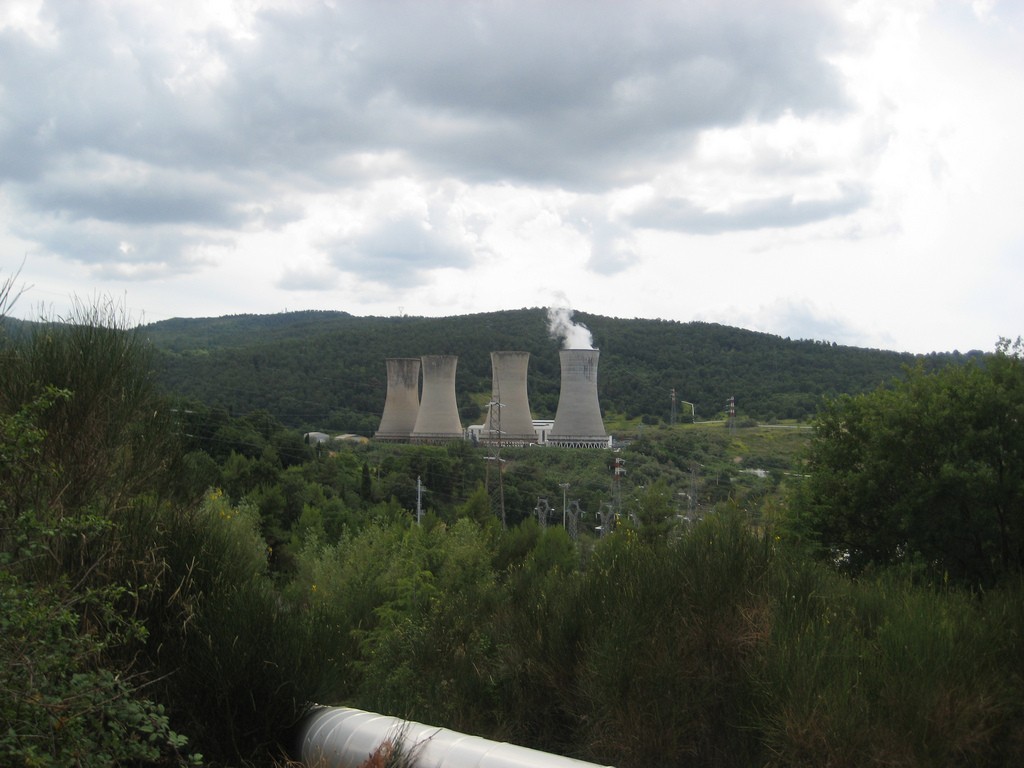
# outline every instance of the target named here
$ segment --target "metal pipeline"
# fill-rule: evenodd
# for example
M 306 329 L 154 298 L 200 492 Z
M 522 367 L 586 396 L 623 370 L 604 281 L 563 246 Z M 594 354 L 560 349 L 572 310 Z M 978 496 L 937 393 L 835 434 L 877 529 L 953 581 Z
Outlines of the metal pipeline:
M 346 707 L 317 707 L 303 720 L 298 731 L 299 756 L 301 763 L 309 768 L 359 768 L 385 741 L 394 747 L 400 745 L 405 754 L 414 755 L 413 765 L 419 768 L 597 768 L 594 764 L 502 742 L 498 742 L 445 729 Z

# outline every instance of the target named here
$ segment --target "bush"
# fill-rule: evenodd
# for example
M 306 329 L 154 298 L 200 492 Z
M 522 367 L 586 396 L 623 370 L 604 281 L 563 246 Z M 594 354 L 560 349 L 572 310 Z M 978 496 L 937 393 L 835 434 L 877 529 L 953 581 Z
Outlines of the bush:
M 677 540 L 648 544 L 631 532 L 614 538 L 598 549 L 588 571 L 580 578 L 575 595 L 587 620 L 581 647 L 579 719 L 584 725 L 586 752 L 599 760 L 625 765 L 680 764 L 689 761 L 696 765 L 741 764 L 744 758 L 752 763 L 756 754 L 755 734 L 743 727 L 753 692 L 748 667 L 768 640 L 769 624 L 766 596 L 767 549 L 736 518 L 729 516 L 706 519 Z
M 41 323 L 4 346 L 5 365 L 0 368 L 0 601 L 0 763 L 34 765 L 176 764 L 188 760 L 178 728 L 183 726 L 215 760 L 233 764 L 269 758 L 297 718 L 333 679 L 330 650 L 339 638 L 317 610 L 297 610 L 284 602 L 266 571 L 267 550 L 251 512 L 215 494 L 194 505 L 192 477 L 173 477 L 185 467 L 166 417 L 170 410 L 153 389 L 143 342 L 109 307 L 82 311 L 69 323 Z
M 107 653 L 138 641 L 145 634 L 141 624 L 120 617 L 113 608 L 118 590 L 93 591 L 81 596 L 70 596 L 58 587 L 29 586 L 10 573 L 0 573 L 0 763 L 45 768 L 69 765 L 100 768 L 129 762 L 170 765 L 201 762 L 201 755 L 188 756 L 184 751 L 188 740 L 172 730 L 164 707 L 143 694 L 142 680 L 110 663 Z M 81 632 L 82 612 L 102 613 L 106 624 L 103 631 Z
M 986 595 L 984 599 L 961 591 L 939 591 L 915 585 L 910 577 L 891 570 L 854 583 L 817 565 L 780 560 L 775 570 L 772 643 L 764 648 L 760 698 L 762 735 L 771 766 L 821 764 L 840 766 L 881 765 L 927 766 L 948 765 L 1018 765 L 1024 752 L 1023 690 L 1021 676 L 1009 673 L 1018 664 L 1022 631 L 1019 586 Z
M 168 515 L 159 521 L 158 542 L 169 570 L 151 600 L 149 654 L 155 667 L 164 675 L 159 687 L 172 714 L 202 744 L 207 755 L 221 762 L 251 761 L 279 751 L 286 733 L 310 707 L 336 691 L 343 664 L 335 649 L 344 646 L 344 639 L 326 614 L 313 605 L 297 606 L 284 599 L 267 574 L 267 547 L 259 533 L 257 512 L 246 505 L 232 506 L 221 492 L 212 490 L 198 509 Z
M 187 739 L 172 730 L 164 707 L 142 693 L 148 679 L 131 661 L 146 633 L 144 625 L 122 609 L 138 599 L 131 586 L 111 578 L 119 564 L 110 540 L 114 522 L 94 512 L 61 515 L 33 504 L 53 490 L 53 468 L 45 462 L 46 433 L 38 426 L 63 393 L 51 389 L 13 414 L 0 413 L 0 590 L 0 763 L 39 766 L 105 766 L 118 763 L 177 764 L 200 761 L 200 756 L 188 757 L 183 752 Z
M 39 446 L 40 460 L 51 469 L 40 477 L 49 483 L 36 485 L 37 497 L 18 501 L 55 514 L 72 513 L 87 507 L 112 517 L 136 495 L 160 487 L 165 480 L 174 436 L 170 423 L 170 414 L 157 393 L 149 367 L 150 349 L 114 305 L 93 309 L 78 307 L 72 317 L 58 322 L 45 322 L 34 325 L 25 337 L 6 345 L 6 364 L 0 367 L 0 412 L 15 413 L 50 389 L 67 393 L 38 414 L 37 425 L 47 437 Z

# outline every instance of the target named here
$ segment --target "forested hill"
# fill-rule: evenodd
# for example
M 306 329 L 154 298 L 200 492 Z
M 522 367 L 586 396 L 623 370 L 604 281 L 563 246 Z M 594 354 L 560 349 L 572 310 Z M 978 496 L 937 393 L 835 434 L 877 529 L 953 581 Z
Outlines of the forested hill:
M 239 415 L 262 409 L 293 427 L 372 434 L 378 425 L 386 394 L 386 358 L 442 354 L 459 355 L 456 388 L 463 424 L 478 423 L 491 386 L 490 351 L 529 350 L 529 397 L 535 418 L 553 417 L 560 389 L 559 342 L 549 336 L 545 309 L 536 308 L 439 318 L 411 317 L 356 317 L 344 312 L 314 311 L 161 321 L 141 328 L 156 348 L 159 380 L 167 392 Z M 738 416 L 762 420 L 804 418 L 814 414 L 822 396 L 870 390 L 900 374 L 904 366 L 920 363 L 929 368 L 960 362 L 977 353 L 938 353 L 920 356 L 781 337 L 708 323 L 614 318 L 577 312 L 573 319 L 589 328 L 601 353 L 597 383 L 602 410 L 608 417 L 642 418 L 647 424 L 668 420 L 671 408 L 670 390 L 677 392 L 679 418 L 688 417 L 693 402 L 699 420 L 712 418 L 724 411 L 728 397 L 735 396 Z

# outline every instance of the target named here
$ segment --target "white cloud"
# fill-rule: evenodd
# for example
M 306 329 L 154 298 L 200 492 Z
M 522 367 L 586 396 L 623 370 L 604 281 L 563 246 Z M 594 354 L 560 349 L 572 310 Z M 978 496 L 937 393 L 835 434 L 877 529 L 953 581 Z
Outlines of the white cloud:
M 0 246 L 46 299 L 73 291 L 122 291 L 149 318 L 321 306 L 363 313 L 443 314 L 543 304 L 554 290 L 571 292 L 577 308 L 605 314 L 730 322 L 778 333 L 905 349 L 990 348 L 996 336 L 1020 333 L 1012 287 L 1021 283 L 1024 106 L 1024 10 L 1004 0 L 888 0 L 701 3 L 696 1 L 467 3 L 292 2 L 82 3 L 10 0 L 0 12 Z

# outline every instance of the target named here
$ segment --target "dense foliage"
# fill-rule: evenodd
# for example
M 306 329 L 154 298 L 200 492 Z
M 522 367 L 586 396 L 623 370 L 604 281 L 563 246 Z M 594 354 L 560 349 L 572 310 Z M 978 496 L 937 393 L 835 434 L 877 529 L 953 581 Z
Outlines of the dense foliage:
M 827 514 L 823 497 L 794 519 L 786 502 L 830 480 L 817 437 L 808 469 L 799 456 L 807 430 L 683 424 L 639 428 L 621 452 L 542 449 L 505 450 L 499 496 L 494 464 L 472 446 L 306 445 L 268 409 L 237 413 L 197 400 L 167 400 L 157 391 L 146 344 L 108 308 L 2 340 L 0 388 L 0 763 L 13 766 L 116 765 L 271 765 L 284 759 L 289 730 L 312 702 L 352 705 L 618 766 L 1019 765 L 1024 757 L 1024 585 L 1011 567 L 990 572 L 985 591 L 922 584 L 914 557 L 881 558 L 855 579 L 807 555 L 810 534 L 823 538 L 840 513 Z M 878 429 L 898 443 L 944 401 L 939 383 L 955 381 L 961 407 L 1010 405 L 1008 422 L 961 418 L 947 439 L 966 437 L 959 451 L 990 446 L 993 434 L 1012 433 L 1021 400 L 1018 357 L 1008 347 L 982 365 L 908 378 L 928 396 L 914 419 L 879 418 Z M 994 490 L 985 484 L 995 453 L 978 457 L 957 501 L 987 521 Z M 906 405 L 899 383 L 874 400 L 878 409 Z M 997 455 L 1016 461 L 1020 450 L 1008 434 Z M 612 457 L 624 459 L 627 473 L 616 480 Z M 824 411 L 821 435 L 841 406 Z M 907 439 L 922 456 L 927 437 Z M 1018 512 L 1012 494 L 998 502 Z M 994 545 L 986 562 L 1001 562 Z
M 891 386 L 858 396 L 845 396 L 829 402 L 817 420 L 808 458 L 809 477 L 795 503 L 796 514 L 827 555 L 857 573 L 870 564 L 914 563 L 939 578 L 986 586 L 1024 569 L 1024 395 L 1024 364 L 1020 340 L 1013 346 L 1003 341 L 996 354 L 984 361 L 928 373 L 916 368 Z
M 152 575 L 152 563 L 138 559 L 143 553 L 125 551 L 122 533 L 136 514 L 151 503 L 140 495 L 157 489 L 166 452 L 158 430 L 143 447 L 146 429 L 159 419 L 140 348 L 120 331 L 93 322 L 99 315 L 91 314 L 83 323 L 51 328 L 42 326 L 21 345 L 3 344 L 4 365 L 0 367 L 0 633 L 0 762 L 6 765 L 47 766 L 103 766 L 134 761 L 177 764 L 190 761 L 185 739 L 172 729 L 167 712 L 145 687 L 152 680 L 136 658 L 150 632 L 139 614 L 146 575 Z
M 263 409 L 291 427 L 372 435 L 379 423 L 386 393 L 385 358 L 443 354 L 458 354 L 457 398 L 464 425 L 482 422 L 481 407 L 491 395 L 490 351 L 515 349 L 530 352 L 529 395 L 535 418 L 552 418 L 556 410 L 560 386 L 559 342 L 549 336 L 544 309 L 524 309 L 457 317 L 356 317 L 340 312 L 300 312 L 277 315 L 168 320 L 146 326 L 143 331 L 156 347 L 159 380 L 166 390 L 239 416 Z M 805 340 L 795 340 L 707 323 L 614 318 L 578 313 L 574 318 L 589 327 L 601 352 L 599 382 L 600 402 L 610 424 L 628 420 L 650 424 L 670 422 L 672 408 L 671 391 L 676 390 L 676 420 L 713 419 L 725 412 L 728 399 L 735 396 L 740 415 L 760 420 L 808 418 L 822 396 L 870 391 L 916 361 L 929 368 L 960 362 L 977 354 L 937 354 L 920 357 Z
M 266 546 L 253 518 L 204 496 L 180 449 L 169 406 L 155 390 L 145 343 L 125 325 L 115 306 L 80 310 L 62 323 L 40 323 L 27 334 L 2 340 L 0 382 L 0 764 L 16 766 L 106 766 L 122 764 L 180 765 L 210 759 L 236 762 L 278 751 L 281 728 L 297 720 L 324 683 L 320 664 L 303 653 L 315 644 L 330 645 L 329 629 L 309 613 L 291 612 L 286 623 L 274 617 L 282 608 L 267 572 Z M 240 640 L 252 653 L 240 653 Z

